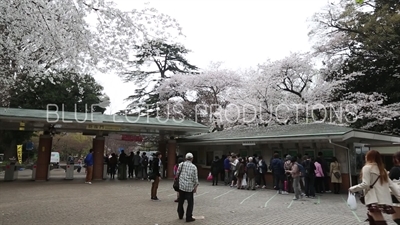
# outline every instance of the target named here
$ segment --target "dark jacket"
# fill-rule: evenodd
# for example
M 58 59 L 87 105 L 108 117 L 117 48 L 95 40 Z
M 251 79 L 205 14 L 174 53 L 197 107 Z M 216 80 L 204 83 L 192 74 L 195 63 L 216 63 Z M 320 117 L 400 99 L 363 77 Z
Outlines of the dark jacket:
M 218 163 L 220 171 L 221 172 L 223 173 L 224 171 L 224 159 L 222 158 L 218 160 Z
M 220 171 L 220 164 L 219 160 L 214 160 L 211 165 L 211 172 L 213 175 L 217 175 Z
M 250 179 L 255 178 L 256 174 L 256 166 L 253 162 L 249 162 L 246 166 L 247 167 L 246 169 L 247 177 Z
M 260 168 L 261 168 L 261 174 L 265 174 L 267 170 L 267 164 L 266 164 L 264 159 L 262 159 L 262 164 L 263 165 L 259 166 L 258 167 L 259 163 L 257 163 L 258 169 L 258 173 Z
M 282 160 L 278 158 L 274 158 L 272 161 L 271 165 L 273 173 L 279 175 L 283 175 L 285 174 L 284 165 L 284 164 Z
M 305 170 L 305 177 L 315 177 L 315 170 L 316 168 L 314 162 L 313 162 L 310 160 L 304 160 L 302 164 Z
M 321 157 L 319 157 L 321 160 L 321 165 L 323 172 L 325 176 L 326 177 L 330 175 L 329 173 L 330 169 L 328 164 L 326 160 Z
M 160 160 L 158 157 L 156 157 L 153 159 L 152 166 L 152 171 L 155 176 L 159 176 L 159 177 L 161 176 L 160 172 L 160 168 L 159 164 Z
M 245 163 L 241 162 L 239 162 L 237 168 L 238 173 L 237 176 L 239 178 L 243 178 L 243 177 L 245 173 Z
M 134 154 L 130 154 L 127 158 L 127 163 L 130 165 L 128 166 L 133 166 L 134 156 Z
M 128 160 L 128 156 L 124 153 L 121 153 L 119 157 L 119 162 L 123 164 L 126 164 Z
M 117 157 L 111 157 L 109 160 L 109 165 L 112 166 L 116 166 L 118 162 L 118 161 Z

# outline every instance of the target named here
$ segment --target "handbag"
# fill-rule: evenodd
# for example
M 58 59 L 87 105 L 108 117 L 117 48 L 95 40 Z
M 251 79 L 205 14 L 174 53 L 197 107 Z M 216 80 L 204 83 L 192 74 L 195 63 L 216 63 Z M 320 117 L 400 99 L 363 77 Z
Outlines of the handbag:
M 365 195 L 369 192 L 367 191 L 363 191 L 360 196 L 359 198 L 361 203 L 365 205 Z M 369 186 L 370 189 L 374 188 L 373 187 L 379 179 L 380 178 L 380 174 L 375 181 L 374 180 L 373 184 Z
M 333 173 L 336 178 L 339 179 L 340 179 L 341 175 L 339 172 L 335 172 Z
M 212 181 L 213 180 L 213 176 L 212 176 L 211 172 L 210 172 L 207 178 L 208 181 Z
M 177 192 L 179 192 L 180 188 L 179 190 L 179 178 L 181 174 L 183 167 L 184 163 L 182 163 L 182 165 L 177 177 L 177 178 L 174 179 L 173 185 L 173 189 Z

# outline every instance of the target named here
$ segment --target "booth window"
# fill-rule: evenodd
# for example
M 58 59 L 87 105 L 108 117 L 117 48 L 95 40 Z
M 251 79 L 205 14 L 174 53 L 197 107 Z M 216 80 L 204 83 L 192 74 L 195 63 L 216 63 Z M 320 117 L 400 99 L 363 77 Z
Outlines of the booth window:
M 214 152 L 212 151 L 207 151 L 206 154 L 206 166 L 211 166 L 212 163 L 214 159 Z

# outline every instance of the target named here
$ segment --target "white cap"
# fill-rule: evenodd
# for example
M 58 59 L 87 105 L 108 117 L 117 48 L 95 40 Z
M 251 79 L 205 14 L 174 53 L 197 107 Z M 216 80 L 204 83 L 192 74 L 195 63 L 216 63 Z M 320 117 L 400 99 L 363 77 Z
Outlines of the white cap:
M 191 153 L 187 153 L 185 158 L 188 159 L 193 159 L 193 154 Z

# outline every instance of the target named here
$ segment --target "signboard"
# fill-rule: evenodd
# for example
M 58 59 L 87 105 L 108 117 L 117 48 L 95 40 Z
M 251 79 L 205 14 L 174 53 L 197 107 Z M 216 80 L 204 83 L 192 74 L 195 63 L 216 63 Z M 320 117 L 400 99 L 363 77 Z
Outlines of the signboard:
M 121 136 L 121 140 L 126 141 L 138 142 L 142 142 L 143 141 L 143 137 L 142 136 L 134 135 L 128 135 L 124 134 L 122 135 Z
M 121 129 L 120 127 L 116 126 L 100 125 L 88 125 L 87 124 L 86 129 L 91 130 L 105 130 L 116 131 L 120 131 Z
M 33 150 L 34 149 L 34 145 L 32 141 L 30 141 L 26 143 L 26 148 L 25 149 L 29 151 Z
M 19 164 L 22 164 L 22 149 L 23 145 L 17 145 L 17 156 Z

